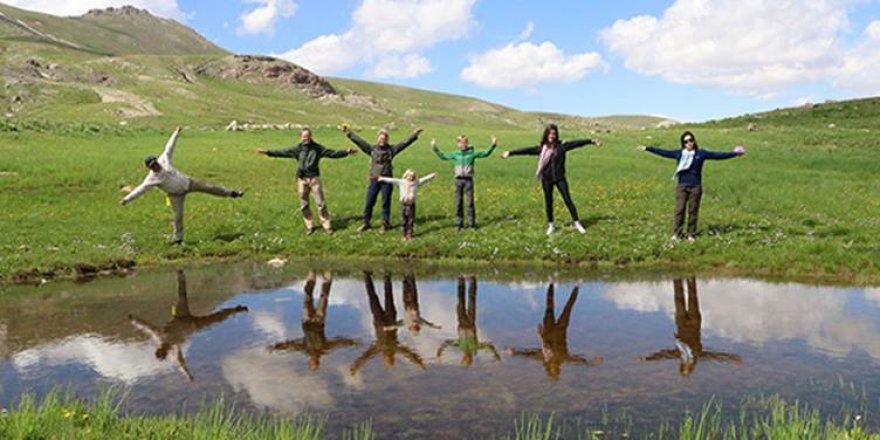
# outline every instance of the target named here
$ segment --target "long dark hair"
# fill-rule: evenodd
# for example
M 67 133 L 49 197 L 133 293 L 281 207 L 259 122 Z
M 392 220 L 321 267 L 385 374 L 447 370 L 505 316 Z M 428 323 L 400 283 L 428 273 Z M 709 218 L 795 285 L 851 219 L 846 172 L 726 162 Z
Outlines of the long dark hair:
M 686 131 L 681 135 L 680 140 L 681 148 L 684 149 L 685 147 L 685 143 L 684 139 L 688 136 L 690 136 L 694 141 L 694 148 L 695 150 L 699 148 L 696 138 L 693 134 L 693 133 L 689 131 Z
M 559 131 L 557 125 L 553 123 L 549 123 L 545 128 L 543 133 L 541 142 L 541 146 L 548 145 L 548 137 L 551 131 L 556 131 L 556 142 L 559 143 Z

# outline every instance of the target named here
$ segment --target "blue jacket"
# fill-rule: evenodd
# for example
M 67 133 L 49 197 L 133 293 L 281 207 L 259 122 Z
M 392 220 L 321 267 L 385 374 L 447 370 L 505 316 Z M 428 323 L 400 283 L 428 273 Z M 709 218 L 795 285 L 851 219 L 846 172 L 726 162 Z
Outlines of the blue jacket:
M 702 184 L 702 171 L 704 160 L 722 160 L 737 157 L 737 154 L 732 152 L 713 152 L 697 148 L 692 164 L 689 168 L 678 173 L 678 185 L 685 186 L 697 186 Z M 653 147 L 647 147 L 646 151 L 650 152 L 657 155 L 678 161 L 681 157 L 681 149 L 675 150 L 666 150 Z

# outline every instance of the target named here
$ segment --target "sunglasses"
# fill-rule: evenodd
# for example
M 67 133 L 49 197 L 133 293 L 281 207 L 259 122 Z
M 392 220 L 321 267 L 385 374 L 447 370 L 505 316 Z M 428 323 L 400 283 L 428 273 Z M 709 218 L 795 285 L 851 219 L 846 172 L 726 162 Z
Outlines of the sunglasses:
M 688 138 L 683 140 L 685 141 L 683 142 L 688 143 L 693 143 L 694 141 L 694 139 Z

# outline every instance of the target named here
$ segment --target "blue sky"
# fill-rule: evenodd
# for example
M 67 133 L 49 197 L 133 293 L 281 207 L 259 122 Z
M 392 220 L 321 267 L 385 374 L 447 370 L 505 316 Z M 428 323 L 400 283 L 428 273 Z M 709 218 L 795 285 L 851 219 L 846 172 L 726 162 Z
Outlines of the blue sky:
M 132 4 L 181 21 L 220 46 L 238 53 L 272 54 L 295 62 L 324 75 L 369 80 L 471 96 L 523 110 L 589 115 L 653 114 L 690 122 L 813 102 L 880 95 L 880 0 L 687 0 L 607 2 L 603 1 L 449 0 L 66 0 L 61 8 L 56 0 L 11 0 L 12 5 L 64 15 L 78 15 L 90 8 Z

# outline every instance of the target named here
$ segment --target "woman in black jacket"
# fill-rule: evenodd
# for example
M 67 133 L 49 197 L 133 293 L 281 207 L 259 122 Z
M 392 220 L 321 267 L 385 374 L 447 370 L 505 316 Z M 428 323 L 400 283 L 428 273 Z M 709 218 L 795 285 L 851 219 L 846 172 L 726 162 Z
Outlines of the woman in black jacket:
M 541 142 L 538 146 L 503 152 L 502 158 L 506 158 L 512 155 L 535 155 L 539 156 L 536 172 L 536 178 L 541 181 L 544 195 L 546 216 L 548 224 L 546 232 L 548 236 L 555 231 L 553 211 L 553 190 L 554 186 L 558 189 L 570 213 L 576 229 L 583 234 L 587 232 L 580 221 L 577 210 L 571 198 L 565 172 L 565 158 L 568 151 L 590 144 L 601 146 L 601 142 L 597 140 L 587 139 L 567 141 L 559 141 L 558 126 L 551 123 L 544 130 Z

